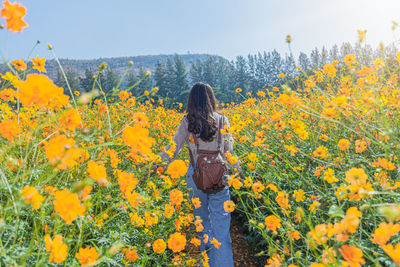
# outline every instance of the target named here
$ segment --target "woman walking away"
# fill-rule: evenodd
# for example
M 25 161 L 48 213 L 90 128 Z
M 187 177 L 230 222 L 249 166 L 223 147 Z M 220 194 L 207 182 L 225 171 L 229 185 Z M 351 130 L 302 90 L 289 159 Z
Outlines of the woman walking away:
M 196 83 L 191 90 L 187 102 L 186 115 L 182 120 L 173 138 L 177 146 L 172 159 L 165 153 L 169 146 L 161 153 L 162 161 L 169 163 L 178 155 L 185 143 L 189 145 L 190 163 L 186 179 L 190 198 L 198 198 L 201 203 L 200 207 L 193 207 L 195 217 L 199 218 L 204 229 L 198 234 L 201 241 L 200 251 L 206 250 L 210 266 L 225 267 L 234 267 L 230 231 L 230 214 L 224 210 L 224 203 L 230 200 L 230 192 L 227 183 L 228 171 L 241 173 L 239 161 L 232 166 L 226 159 L 225 152 L 230 152 L 233 156 L 233 140 L 230 133 L 222 134 L 220 130 L 230 127 L 227 117 L 217 112 L 217 101 L 210 85 L 202 83 Z M 207 236 L 209 241 L 205 243 Z

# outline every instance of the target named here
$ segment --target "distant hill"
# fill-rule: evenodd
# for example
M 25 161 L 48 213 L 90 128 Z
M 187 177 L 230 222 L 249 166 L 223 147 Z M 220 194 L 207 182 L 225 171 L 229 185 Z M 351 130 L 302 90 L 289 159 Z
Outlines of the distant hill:
M 153 71 L 158 60 L 165 64 L 168 58 L 173 59 L 175 55 L 147 55 L 145 56 L 119 57 L 109 58 L 103 58 L 87 60 L 71 59 L 60 59 L 61 64 L 65 70 L 69 68 L 75 70 L 79 76 L 83 76 L 86 68 L 89 68 L 95 71 L 97 70 L 99 65 L 104 62 L 110 67 L 117 73 L 121 75 L 128 67 L 128 62 L 132 60 L 133 64 L 132 68 L 137 74 L 141 66 L 147 70 Z M 190 62 L 198 60 L 203 61 L 209 57 L 214 55 L 206 54 L 184 54 L 180 55 L 185 63 L 188 70 L 190 66 Z M 56 60 L 46 60 L 46 67 L 47 73 L 51 79 L 55 79 L 58 67 Z

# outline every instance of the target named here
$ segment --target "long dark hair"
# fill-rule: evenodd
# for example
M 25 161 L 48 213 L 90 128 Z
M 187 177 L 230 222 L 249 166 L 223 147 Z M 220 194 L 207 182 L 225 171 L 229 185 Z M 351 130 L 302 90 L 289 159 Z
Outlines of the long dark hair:
M 217 111 L 217 101 L 214 94 L 213 90 L 209 84 L 201 83 L 196 83 L 192 88 L 189 94 L 186 110 L 187 114 L 188 124 L 188 131 L 194 134 L 200 134 L 200 138 L 204 141 L 208 142 L 213 140 L 214 136 L 218 129 L 216 120 L 213 115 L 213 112 Z

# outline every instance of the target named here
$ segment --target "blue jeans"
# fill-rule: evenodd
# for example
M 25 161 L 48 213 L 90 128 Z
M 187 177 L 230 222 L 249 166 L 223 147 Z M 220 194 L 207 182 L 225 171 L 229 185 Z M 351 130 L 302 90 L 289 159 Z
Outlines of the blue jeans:
M 194 212 L 194 216 L 199 216 L 202 221 L 203 231 L 199 233 L 199 238 L 201 241 L 200 250 L 202 251 L 206 250 L 209 258 L 209 265 L 212 267 L 229 267 L 234 266 L 232 248 L 232 243 L 230 233 L 230 222 L 231 218 L 229 213 L 224 210 L 224 202 L 230 200 L 230 193 L 228 185 L 222 190 L 214 194 L 207 194 L 197 188 L 192 177 L 195 168 L 189 163 L 189 167 L 186 178 L 190 200 L 193 198 L 199 198 L 201 202 L 201 206 L 197 209 L 193 207 Z M 214 245 L 210 243 L 214 237 L 221 245 L 217 250 Z M 209 236 L 209 240 L 206 245 L 203 243 L 205 233 Z

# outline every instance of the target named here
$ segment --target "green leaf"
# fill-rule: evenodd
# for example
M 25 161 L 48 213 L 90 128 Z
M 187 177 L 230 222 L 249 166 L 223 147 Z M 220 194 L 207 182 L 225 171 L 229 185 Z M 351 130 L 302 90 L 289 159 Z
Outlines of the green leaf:
M 339 217 L 343 218 L 344 216 L 344 211 L 339 207 L 335 205 L 332 205 L 329 209 L 328 214 L 333 217 Z

